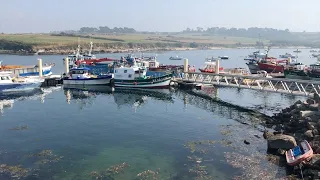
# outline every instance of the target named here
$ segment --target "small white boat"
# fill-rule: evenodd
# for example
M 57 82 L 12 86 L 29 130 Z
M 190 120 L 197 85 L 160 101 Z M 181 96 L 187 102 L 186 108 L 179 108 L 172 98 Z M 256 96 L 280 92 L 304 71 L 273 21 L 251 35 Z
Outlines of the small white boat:
M 228 60 L 230 58 L 227 56 L 219 56 L 217 57 L 223 60 Z
M 70 76 L 63 79 L 63 84 L 66 85 L 105 85 L 110 84 L 110 80 L 113 79 L 113 74 L 101 75 L 91 75 L 90 72 L 90 68 L 74 68 L 70 70 Z
M 173 60 L 183 60 L 183 57 L 178 57 L 180 56 L 172 57 L 172 56 L 168 59 Z
M 301 53 L 301 50 L 297 49 L 297 50 L 292 51 L 296 53 Z
M 3 93 L 11 91 L 19 91 L 32 90 L 36 88 L 39 88 L 44 81 L 44 79 L 40 78 L 20 78 L 12 79 L 11 76 L 11 72 L 0 72 L 0 93 Z
M 289 53 L 285 53 L 284 55 L 279 55 L 280 58 L 298 58 L 298 56 L 293 55 Z
M 303 162 L 308 161 L 312 158 L 313 154 L 313 151 L 309 143 L 305 140 L 301 142 L 300 145 L 299 145 L 294 148 L 287 151 L 286 152 L 286 160 L 288 165 L 293 166 L 299 165 L 299 164 Z

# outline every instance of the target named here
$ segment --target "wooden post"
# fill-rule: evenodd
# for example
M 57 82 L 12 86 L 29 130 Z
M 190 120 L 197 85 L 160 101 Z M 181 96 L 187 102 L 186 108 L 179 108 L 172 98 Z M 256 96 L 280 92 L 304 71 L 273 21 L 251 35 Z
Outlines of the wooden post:
M 65 59 L 65 70 L 66 76 L 69 72 L 69 60 L 67 56 Z
M 39 77 L 42 77 L 43 76 L 42 67 L 42 59 L 39 58 L 38 61 L 39 75 Z
M 189 68 L 188 67 L 188 59 L 184 59 L 184 72 L 188 72 Z

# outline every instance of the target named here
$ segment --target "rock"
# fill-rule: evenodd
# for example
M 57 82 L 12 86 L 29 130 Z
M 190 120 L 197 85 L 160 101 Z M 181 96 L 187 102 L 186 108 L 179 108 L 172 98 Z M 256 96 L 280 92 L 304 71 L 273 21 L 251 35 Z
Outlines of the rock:
M 282 134 L 278 134 L 276 135 L 268 136 L 267 140 L 268 148 L 269 150 L 274 149 L 280 149 L 287 150 L 292 148 L 296 146 L 297 146 L 297 144 L 295 138 L 291 136 Z
M 312 111 L 317 111 L 319 107 L 319 105 L 317 102 L 316 104 L 312 104 L 308 106 L 310 107 L 308 109 Z
M 312 130 L 307 130 L 304 134 L 306 138 L 311 139 L 315 138 L 314 137 Z
M 315 103 L 320 103 L 320 96 L 318 94 L 314 93 L 314 97 L 312 98 L 317 102 Z
M 315 123 L 311 122 L 307 122 L 307 126 L 308 130 L 314 130 L 315 129 L 315 125 L 314 127 Z
M 279 149 L 277 150 L 278 154 L 283 155 L 285 155 L 286 151 L 287 150 Z
M 298 104 L 302 104 L 302 102 L 303 101 L 299 100 L 295 102 L 294 105 Z
M 307 104 L 312 105 L 312 104 L 316 104 L 316 101 L 313 99 L 308 99 L 306 100 Z
M 248 145 L 251 143 L 246 140 L 244 140 L 244 143 Z
M 319 135 L 319 131 L 317 129 L 313 129 L 312 132 L 314 136 L 317 135 Z
M 305 118 L 309 116 L 315 115 L 319 115 L 320 113 L 317 111 L 313 111 L 307 110 L 305 111 L 300 111 L 300 116 L 301 118 Z
M 264 139 L 268 139 L 270 137 L 274 135 L 273 133 L 268 131 L 264 131 L 263 135 Z

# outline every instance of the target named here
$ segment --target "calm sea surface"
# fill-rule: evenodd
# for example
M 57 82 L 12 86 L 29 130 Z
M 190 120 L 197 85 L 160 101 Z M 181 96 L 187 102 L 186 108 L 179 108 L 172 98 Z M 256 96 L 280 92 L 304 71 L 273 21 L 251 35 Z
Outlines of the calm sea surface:
M 285 173 L 284 169 L 268 161 L 266 154 L 266 143 L 263 139 L 261 131 L 253 125 L 245 125 L 238 122 L 242 120 L 252 120 L 252 115 L 239 109 L 214 100 L 203 99 L 191 93 L 175 89 L 161 90 L 127 90 L 111 89 L 107 87 L 94 87 L 90 89 L 66 89 L 62 87 L 46 88 L 30 96 L 4 99 L 0 101 L 0 179 L 79 179 L 227 179 L 231 179 L 236 176 L 240 179 L 254 179 L 261 174 L 268 179 L 274 179 L 284 177 Z M 302 98 L 272 93 L 226 88 L 221 88 L 206 93 L 211 93 L 220 100 L 251 109 L 270 115 Z M 159 62 L 166 64 L 173 64 L 178 62 L 167 60 L 171 56 L 179 55 L 188 58 L 190 64 L 200 68 L 206 56 L 228 55 L 232 59 L 222 62 L 223 67 L 246 67 L 242 58 L 253 51 L 251 50 L 232 49 L 226 50 L 170 52 L 157 53 Z M 36 64 L 38 56 L 24 56 L 0 55 L 0 59 L 5 64 Z M 54 62 L 56 65 L 53 70 L 56 74 L 63 72 L 62 56 L 53 55 L 51 56 L 40 56 L 44 62 Z M 302 50 L 299 61 L 309 64 L 314 63 L 315 59 L 310 58 L 309 50 Z M 271 51 L 271 55 L 277 55 L 294 50 L 276 49 Z M 126 54 L 100 54 L 99 57 L 119 57 Z M 250 141 L 249 145 L 243 144 L 244 140 Z

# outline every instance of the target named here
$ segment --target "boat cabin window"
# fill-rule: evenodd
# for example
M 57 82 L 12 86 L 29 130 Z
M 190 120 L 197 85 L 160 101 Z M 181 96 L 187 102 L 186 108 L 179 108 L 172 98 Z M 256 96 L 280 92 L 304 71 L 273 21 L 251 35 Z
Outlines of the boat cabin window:
M 131 78 L 133 76 L 130 74 L 129 73 L 128 78 Z
M 124 70 L 124 73 L 127 73 L 127 70 Z
M 116 73 L 119 71 L 115 70 L 115 74 Z
M 5 76 L 3 76 L 2 75 L 1 80 L 9 80 L 9 77 Z

